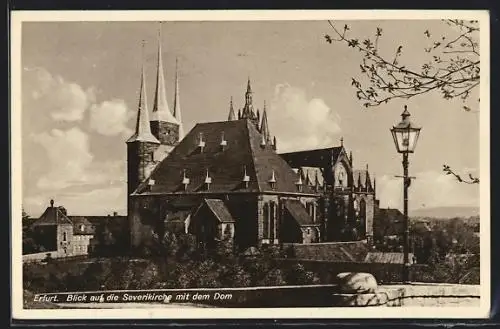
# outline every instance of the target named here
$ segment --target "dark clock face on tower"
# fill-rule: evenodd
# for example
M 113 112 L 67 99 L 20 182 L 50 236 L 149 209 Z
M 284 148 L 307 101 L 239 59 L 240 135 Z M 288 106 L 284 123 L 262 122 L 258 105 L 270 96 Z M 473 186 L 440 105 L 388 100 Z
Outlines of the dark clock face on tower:
M 348 185 L 348 180 L 347 171 L 344 166 L 343 164 L 339 163 L 335 168 L 335 186 L 340 187 L 347 187 Z

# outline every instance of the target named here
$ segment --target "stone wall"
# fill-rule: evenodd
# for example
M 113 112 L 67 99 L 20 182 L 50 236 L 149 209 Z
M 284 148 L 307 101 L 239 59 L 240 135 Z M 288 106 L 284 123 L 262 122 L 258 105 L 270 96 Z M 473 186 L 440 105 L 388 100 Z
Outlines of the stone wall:
M 462 307 L 467 306 L 478 307 L 480 304 L 480 285 L 443 284 L 439 283 L 432 284 L 424 283 L 411 283 L 413 284 L 399 285 L 384 285 L 379 287 L 382 289 L 403 289 L 403 294 L 401 297 L 403 306 L 411 306 L 432 307 L 436 306 L 447 307 L 458 306 Z

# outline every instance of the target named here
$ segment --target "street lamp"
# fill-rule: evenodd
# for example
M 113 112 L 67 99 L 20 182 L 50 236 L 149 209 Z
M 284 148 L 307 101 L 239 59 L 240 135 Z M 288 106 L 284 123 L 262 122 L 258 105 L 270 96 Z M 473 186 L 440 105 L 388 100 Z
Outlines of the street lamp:
M 402 116 L 402 120 L 397 125 L 392 127 L 391 131 L 397 151 L 403 154 L 403 164 L 404 198 L 404 215 L 405 219 L 404 228 L 404 256 L 403 279 L 404 282 L 409 282 L 410 280 L 409 276 L 410 272 L 409 270 L 410 266 L 409 255 L 409 229 L 408 206 L 408 188 L 411 182 L 411 177 L 408 176 L 408 154 L 414 152 L 420 132 L 421 128 L 417 126 L 410 121 L 410 115 L 405 104 Z

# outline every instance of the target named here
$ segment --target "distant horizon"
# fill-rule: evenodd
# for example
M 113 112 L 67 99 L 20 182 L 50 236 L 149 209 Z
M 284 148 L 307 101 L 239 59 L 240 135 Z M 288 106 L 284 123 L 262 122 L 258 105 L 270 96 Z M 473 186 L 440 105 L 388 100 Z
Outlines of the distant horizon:
M 415 208 L 409 209 L 409 216 L 415 216 L 411 213 L 422 211 L 432 211 L 444 209 L 469 209 L 469 210 L 473 209 L 479 212 L 480 208 L 479 206 L 462 206 L 441 206 L 429 208 Z M 73 213 L 62 204 L 57 204 L 57 200 L 53 200 L 55 201 L 54 206 L 60 206 L 65 207 L 68 212 L 68 216 L 109 216 L 113 217 L 114 210 L 106 213 L 96 214 L 91 214 Z M 36 216 L 32 214 L 27 212 L 28 215 L 32 218 L 37 218 L 42 215 L 46 208 L 45 208 Z M 397 209 L 403 212 L 403 210 L 396 207 L 378 207 L 381 209 Z M 117 212 L 116 216 L 127 216 L 127 213 Z M 464 215 L 464 217 L 469 217 L 472 215 Z M 47 208 L 49 205 L 49 199 L 47 202 Z M 439 218 L 438 216 L 433 218 Z

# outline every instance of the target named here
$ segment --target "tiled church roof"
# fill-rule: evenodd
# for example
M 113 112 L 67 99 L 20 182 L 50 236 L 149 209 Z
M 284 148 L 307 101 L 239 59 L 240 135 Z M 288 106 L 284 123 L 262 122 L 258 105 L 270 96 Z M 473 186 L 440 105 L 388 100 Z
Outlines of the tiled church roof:
M 230 223 L 235 222 L 234 218 L 232 216 L 222 200 L 216 199 L 205 199 L 204 201 L 213 214 L 223 223 Z
M 62 207 L 49 206 L 41 216 L 32 224 L 33 226 L 46 225 L 54 225 L 67 224 L 72 225 L 72 222 L 67 216 L 64 212 L 64 208 Z
M 342 146 L 328 148 L 284 153 L 279 154 L 290 166 L 294 168 L 307 167 L 316 167 L 327 168 L 336 162 L 343 148 Z
M 311 218 L 302 204 L 299 200 L 286 200 L 285 202 L 285 206 L 287 210 L 288 210 L 290 214 L 297 222 L 300 226 L 320 225 L 313 222 L 312 218 Z
M 257 192 L 270 191 L 293 193 L 299 193 L 296 184 L 298 176 L 286 162 L 275 151 L 270 143 L 262 146 L 262 136 L 250 119 L 204 123 L 198 123 L 172 151 L 153 171 L 150 178 L 152 185 L 148 185 L 148 181 L 142 183 L 134 194 L 163 193 L 199 193 Z M 316 194 L 311 188 L 304 185 L 301 193 L 310 194 Z M 207 174 L 211 181 L 208 191 L 204 188 Z M 274 190 L 269 181 L 274 174 L 276 181 Z M 248 188 L 243 180 L 245 172 L 249 177 Z M 184 173 L 189 182 L 186 188 L 183 184 Z M 201 152 L 199 145 L 201 140 L 205 144 Z M 223 139 L 227 143 L 224 147 L 220 144 Z

